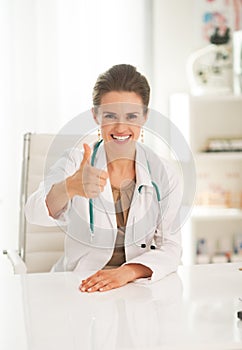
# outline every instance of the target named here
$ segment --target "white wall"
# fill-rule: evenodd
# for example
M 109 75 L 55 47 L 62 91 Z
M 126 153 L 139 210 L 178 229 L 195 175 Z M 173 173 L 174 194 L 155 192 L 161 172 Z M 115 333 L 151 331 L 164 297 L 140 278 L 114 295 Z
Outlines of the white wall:
M 165 115 L 168 116 L 168 98 L 171 93 L 181 91 L 188 91 L 188 85 L 186 77 L 186 62 L 189 55 L 194 49 L 194 45 L 193 41 L 194 23 L 193 15 L 194 9 L 194 0 L 153 0 L 153 7 L 153 74 L 153 107 Z

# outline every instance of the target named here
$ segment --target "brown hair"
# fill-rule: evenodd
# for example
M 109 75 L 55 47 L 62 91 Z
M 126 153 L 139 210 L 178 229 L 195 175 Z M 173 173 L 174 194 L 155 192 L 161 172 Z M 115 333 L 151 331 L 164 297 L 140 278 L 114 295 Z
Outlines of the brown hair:
M 144 106 L 148 106 L 150 95 L 150 87 L 146 78 L 142 74 L 138 72 L 134 66 L 126 64 L 118 64 L 120 65 L 115 65 L 105 72 L 99 76 L 96 82 L 94 87 L 92 96 L 93 100 L 93 105 L 96 106 L 100 105 L 102 96 L 107 93 L 113 91 L 119 91 L 134 92 L 139 95 L 142 99 Z

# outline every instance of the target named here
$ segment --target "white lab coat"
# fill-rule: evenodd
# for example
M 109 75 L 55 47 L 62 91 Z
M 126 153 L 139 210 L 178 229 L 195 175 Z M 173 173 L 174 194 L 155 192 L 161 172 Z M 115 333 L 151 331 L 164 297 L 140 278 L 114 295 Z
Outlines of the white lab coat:
M 125 249 L 126 263 L 140 263 L 150 268 L 153 272 L 151 278 L 145 280 L 156 281 L 175 271 L 180 262 L 181 250 L 181 240 L 179 226 L 179 211 L 181 207 L 182 192 L 180 178 L 175 169 L 170 163 L 161 159 L 152 151 L 143 145 L 136 143 L 136 184 L 126 226 L 125 239 Z M 57 221 L 50 216 L 44 199 L 54 183 L 58 183 L 68 176 L 72 175 L 80 166 L 84 153 L 78 149 L 74 149 L 63 156 L 52 168 L 48 176 L 40 185 L 38 190 L 30 196 L 26 204 L 25 211 L 27 220 L 33 224 L 49 226 L 58 224 L 66 226 L 65 247 L 64 256 L 53 266 L 53 271 L 78 271 L 83 272 L 92 270 L 96 271 L 102 269 L 110 259 L 113 253 L 117 232 L 117 227 L 115 209 L 110 182 L 108 181 L 103 192 L 93 200 L 94 206 L 94 235 L 92 239 L 90 229 L 89 200 L 76 195 L 60 213 Z M 107 170 L 106 156 L 103 143 L 101 144 L 96 154 L 94 167 Z M 159 189 L 161 199 L 159 203 L 152 181 L 156 183 Z M 152 242 L 158 246 L 154 251 L 149 248 Z M 146 248 L 141 247 L 142 242 L 146 244 Z M 144 279 L 138 280 L 144 282 Z

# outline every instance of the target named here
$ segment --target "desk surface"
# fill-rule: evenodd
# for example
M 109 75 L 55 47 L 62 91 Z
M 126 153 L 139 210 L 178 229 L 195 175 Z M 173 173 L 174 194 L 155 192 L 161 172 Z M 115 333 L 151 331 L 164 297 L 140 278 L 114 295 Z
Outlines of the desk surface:
M 140 350 L 177 349 L 195 350 L 206 349 L 242 349 L 242 321 L 237 320 L 237 311 L 242 309 L 242 278 L 242 271 L 237 270 L 240 264 L 220 264 L 216 265 L 198 265 L 190 267 L 180 267 L 178 273 L 172 274 L 161 281 L 148 285 L 143 285 L 132 283 L 110 292 L 89 294 L 78 291 L 79 283 L 82 277 L 75 273 L 36 274 L 8 276 L 1 276 L 0 281 L 0 348 L 4 350 L 51 350 L 55 349 L 62 350 L 100 350 L 127 350 L 136 349 Z

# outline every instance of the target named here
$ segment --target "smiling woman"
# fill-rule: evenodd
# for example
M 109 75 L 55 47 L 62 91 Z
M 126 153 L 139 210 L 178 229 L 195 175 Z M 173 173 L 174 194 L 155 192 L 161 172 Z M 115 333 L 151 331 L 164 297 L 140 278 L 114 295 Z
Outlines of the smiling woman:
M 34 224 L 53 224 L 56 220 L 63 225 L 67 224 L 65 255 L 53 266 L 53 271 L 78 271 L 95 270 L 94 274 L 83 280 L 79 290 L 85 292 L 104 291 L 119 287 L 135 280 L 142 278 L 153 281 L 157 280 L 176 270 L 181 258 L 180 230 L 172 231 L 172 226 L 180 207 L 182 195 L 180 182 L 177 174 L 170 164 L 158 157 L 152 150 L 138 142 L 141 130 L 148 117 L 148 107 L 150 88 L 147 80 L 132 65 L 123 64 L 112 67 L 99 77 L 94 87 L 93 100 L 93 118 L 100 125 L 102 138 L 92 147 L 85 143 L 83 153 L 76 149 L 55 164 L 46 181 L 47 187 L 42 183 L 37 191 L 29 197 L 26 207 L 27 219 Z

